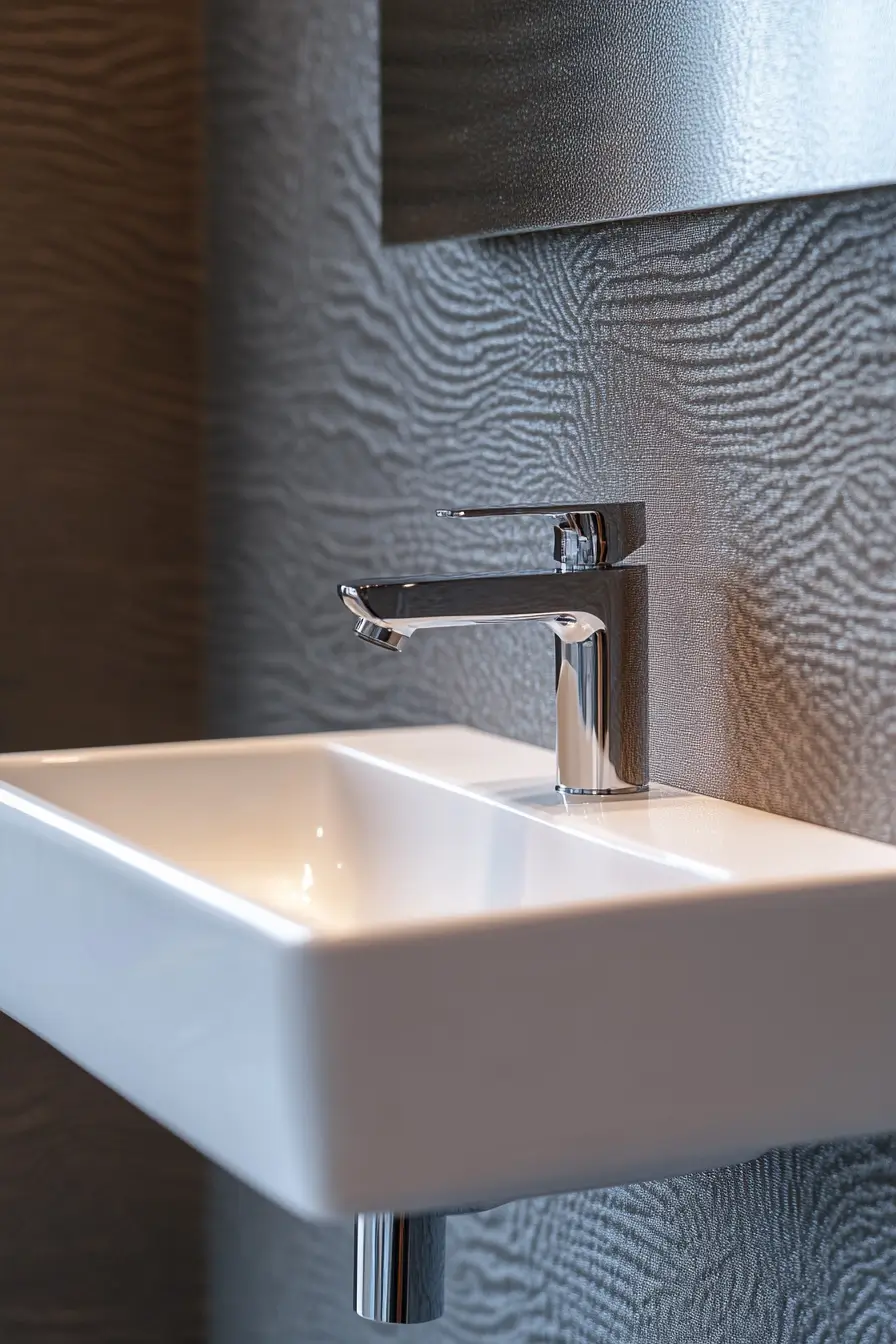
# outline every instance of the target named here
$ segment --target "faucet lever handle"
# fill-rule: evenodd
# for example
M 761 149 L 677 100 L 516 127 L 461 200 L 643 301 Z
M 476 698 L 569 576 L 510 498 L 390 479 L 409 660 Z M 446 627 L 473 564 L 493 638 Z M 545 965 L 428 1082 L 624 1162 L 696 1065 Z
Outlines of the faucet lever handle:
M 554 558 L 563 570 L 578 570 L 617 564 L 645 543 L 646 537 L 645 505 L 642 501 L 598 504 L 568 504 L 522 505 L 487 508 L 436 510 L 438 517 L 463 518 L 484 518 L 526 515 L 540 515 L 555 519 Z

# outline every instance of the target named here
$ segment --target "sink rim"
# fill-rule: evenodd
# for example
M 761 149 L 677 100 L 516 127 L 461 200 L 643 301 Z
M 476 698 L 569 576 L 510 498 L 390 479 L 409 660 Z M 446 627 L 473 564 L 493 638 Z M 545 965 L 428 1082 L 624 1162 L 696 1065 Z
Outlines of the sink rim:
M 361 944 L 424 934 L 435 936 L 493 925 L 548 922 L 563 917 L 591 916 L 601 908 L 637 907 L 669 902 L 756 898 L 760 891 L 798 890 L 810 883 L 816 888 L 835 887 L 851 877 L 866 880 L 896 875 L 896 847 L 656 782 L 639 794 L 572 802 L 552 791 L 553 754 L 543 749 L 458 725 L 433 725 L 424 727 L 320 732 L 0 754 L 0 808 L 7 806 L 161 882 L 191 900 L 253 926 L 287 944 Z M 112 829 L 11 782 L 3 772 L 15 767 L 44 770 L 159 759 L 175 763 L 182 758 L 300 755 L 307 752 L 337 755 L 448 795 L 455 795 L 522 818 L 527 824 L 541 826 L 594 846 L 695 879 L 692 883 L 634 892 L 626 891 L 561 902 L 507 908 L 362 919 L 350 927 L 304 923 L 299 916 L 280 912 L 257 898 L 182 865 L 157 850 L 131 841 Z M 879 867 L 869 861 L 827 872 L 809 868 L 797 872 L 749 874 L 681 854 L 621 834 L 611 826 L 621 818 L 677 805 L 710 811 L 736 825 L 736 819 L 751 815 L 772 831 L 794 828 L 790 835 L 817 838 L 837 837 L 858 856 L 880 857 Z M 480 783 L 450 778 L 382 750 L 404 740 L 418 742 L 422 737 L 432 742 L 460 739 L 475 759 L 497 747 L 529 765 L 529 771 Z M 549 796 L 559 815 L 547 815 L 525 798 L 532 789 Z

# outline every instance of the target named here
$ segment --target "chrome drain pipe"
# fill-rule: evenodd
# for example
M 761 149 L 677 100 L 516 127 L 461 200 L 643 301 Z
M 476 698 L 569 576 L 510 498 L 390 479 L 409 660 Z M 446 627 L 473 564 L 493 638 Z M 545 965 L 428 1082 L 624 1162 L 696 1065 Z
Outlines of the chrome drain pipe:
M 359 1214 L 355 1222 L 354 1301 L 356 1314 L 370 1321 L 392 1324 L 416 1324 L 431 1321 L 441 1316 L 444 1309 L 446 1214 L 410 1214 L 387 1212 Z

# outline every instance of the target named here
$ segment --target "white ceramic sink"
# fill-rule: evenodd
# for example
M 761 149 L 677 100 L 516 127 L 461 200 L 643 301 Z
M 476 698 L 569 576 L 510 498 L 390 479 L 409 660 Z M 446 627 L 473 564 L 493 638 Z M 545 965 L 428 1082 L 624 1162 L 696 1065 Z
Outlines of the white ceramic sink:
M 661 786 L 642 796 L 566 803 L 553 792 L 550 753 L 469 730 L 449 727 L 0 757 L 0 1006 L 216 1160 L 291 1209 L 316 1216 L 370 1209 L 437 1208 L 668 1174 L 734 1160 L 778 1144 L 896 1128 L 896 849 Z

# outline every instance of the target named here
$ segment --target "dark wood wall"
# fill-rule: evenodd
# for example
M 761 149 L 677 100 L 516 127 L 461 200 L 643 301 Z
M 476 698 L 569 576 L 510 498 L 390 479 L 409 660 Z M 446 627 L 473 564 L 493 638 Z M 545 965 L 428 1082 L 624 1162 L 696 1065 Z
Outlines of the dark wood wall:
M 183 737 L 197 734 L 199 655 L 199 7 L 195 0 L 5 0 L 0 7 L 0 750 Z M 0 1340 L 5 1344 L 192 1341 L 200 1336 L 200 1161 L 192 1152 L 11 1021 L 0 1017 Z

